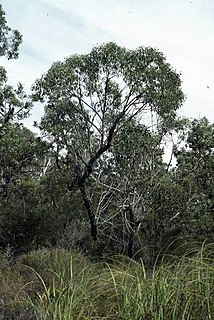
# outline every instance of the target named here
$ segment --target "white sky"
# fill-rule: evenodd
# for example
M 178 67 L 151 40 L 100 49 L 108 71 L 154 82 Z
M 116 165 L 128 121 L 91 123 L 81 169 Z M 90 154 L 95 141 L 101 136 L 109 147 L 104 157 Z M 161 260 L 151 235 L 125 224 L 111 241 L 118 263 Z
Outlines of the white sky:
M 193 118 L 197 118 L 205 116 L 214 123 L 214 0 L 84 0 L 1 0 L 2 5 L 7 15 L 8 25 L 22 33 L 23 37 L 23 43 L 20 48 L 20 55 L 18 60 L 7 61 L 4 57 L 0 59 L 0 64 L 6 66 L 10 83 L 15 84 L 20 81 L 29 89 L 35 80 L 51 66 L 52 62 L 61 60 L 74 53 L 88 53 L 93 46 L 109 41 L 113 41 L 130 49 L 140 46 L 149 46 L 159 48 L 166 56 L 168 61 L 177 71 L 182 73 L 183 90 L 187 97 L 186 101 L 178 114 Z M 32 116 L 28 122 L 29 126 L 34 120 L 39 121 L 42 114 L 42 107 L 36 106 L 32 112 Z

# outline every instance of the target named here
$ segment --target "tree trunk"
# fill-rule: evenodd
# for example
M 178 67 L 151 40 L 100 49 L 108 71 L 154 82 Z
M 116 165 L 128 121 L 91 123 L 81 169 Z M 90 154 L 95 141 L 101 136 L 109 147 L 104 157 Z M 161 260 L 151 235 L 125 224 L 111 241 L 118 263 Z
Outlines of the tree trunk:
M 131 207 L 132 206 L 129 206 L 127 212 L 128 210 L 129 217 L 130 227 L 130 231 L 128 239 L 127 252 L 129 257 L 132 258 L 133 256 L 133 248 L 134 240 L 135 228 L 135 224 L 133 211 Z
M 92 209 L 90 200 L 89 199 L 84 185 L 79 188 L 81 193 L 82 198 L 84 202 L 85 207 L 87 211 L 90 222 L 91 230 L 91 236 L 94 241 L 98 240 L 97 239 L 97 227 L 96 223 L 95 216 Z

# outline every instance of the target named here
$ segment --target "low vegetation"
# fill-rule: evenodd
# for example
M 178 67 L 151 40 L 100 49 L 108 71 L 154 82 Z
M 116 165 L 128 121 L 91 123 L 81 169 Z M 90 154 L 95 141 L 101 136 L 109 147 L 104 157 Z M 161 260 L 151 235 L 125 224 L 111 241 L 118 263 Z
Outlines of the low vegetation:
M 214 315 L 214 248 L 213 244 L 204 244 L 200 250 L 191 250 L 179 257 L 166 255 L 151 270 L 147 270 L 142 259 L 137 262 L 124 256 L 119 256 L 108 259 L 108 263 L 101 262 L 97 263 L 89 261 L 85 256 L 77 251 L 72 253 L 63 249 L 41 250 L 20 256 L 15 262 L 9 262 L 3 255 L 1 259 L 0 280 L 1 301 L 0 314 L 2 319 L 36 319 L 51 320 L 103 319 L 158 320 L 187 319 L 198 320 L 213 319 Z

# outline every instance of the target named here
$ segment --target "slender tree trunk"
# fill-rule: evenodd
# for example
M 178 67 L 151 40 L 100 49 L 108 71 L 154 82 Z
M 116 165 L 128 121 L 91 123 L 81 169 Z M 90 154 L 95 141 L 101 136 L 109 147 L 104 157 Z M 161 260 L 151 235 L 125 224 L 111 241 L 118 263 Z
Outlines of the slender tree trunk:
M 135 228 L 135 224 L 133 211 L 131 207 L 132 206 L 129 206 L 127 212 L 128 210 L 129 217 L 130 227 L 130 231 L 128 239 L 127 252 L 129 257 L 132 258 L 133 256 L 133 246 L 134 242 Z
M 90 222 L 91 230 L 91 236 L 94 241 L 98 240 L 97 239 L 97 227 L 96 223 L 95 216 L 92 209 L 91 202 L 89 199 L 84 185 L 79 188 L 81 193 L 82 198 L 86 209 L 87 211 Z

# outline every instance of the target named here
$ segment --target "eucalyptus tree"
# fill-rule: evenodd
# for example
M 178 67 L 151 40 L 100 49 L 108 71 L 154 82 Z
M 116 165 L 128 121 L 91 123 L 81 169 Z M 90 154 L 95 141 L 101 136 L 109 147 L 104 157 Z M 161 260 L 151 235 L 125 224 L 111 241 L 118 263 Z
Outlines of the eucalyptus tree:
M 53 63 L 47 73 L 37 80 L 34 86 L 34 99 L 42 102 L 45 108 L 45 114 L 39 126 L 52 143 L 58 168 L 67 178 L 68 189 L 72 192 L 80 190 L 90 223 L 92 239 L 97 240 L 97 218 L 90 199 L 89 179 L 92 173 L 99 173 L 99 161 L 109 152 L 115 137 L 121 130 L 126 122 L 133 120 L 139 121 L 159 132 L 167 132 L 172 125 L 177 110 L 182 103 L 184 98 L 181 88 L 181 81 L 180 77 L 167 62 L 163 54 L 157 50 L 149 47 L 141 47 L 135 50 L 128 50 L 113 43 L 109 43 L 93 48 L 89 54 L 81 55 L 73 55 L 60 62 Z

